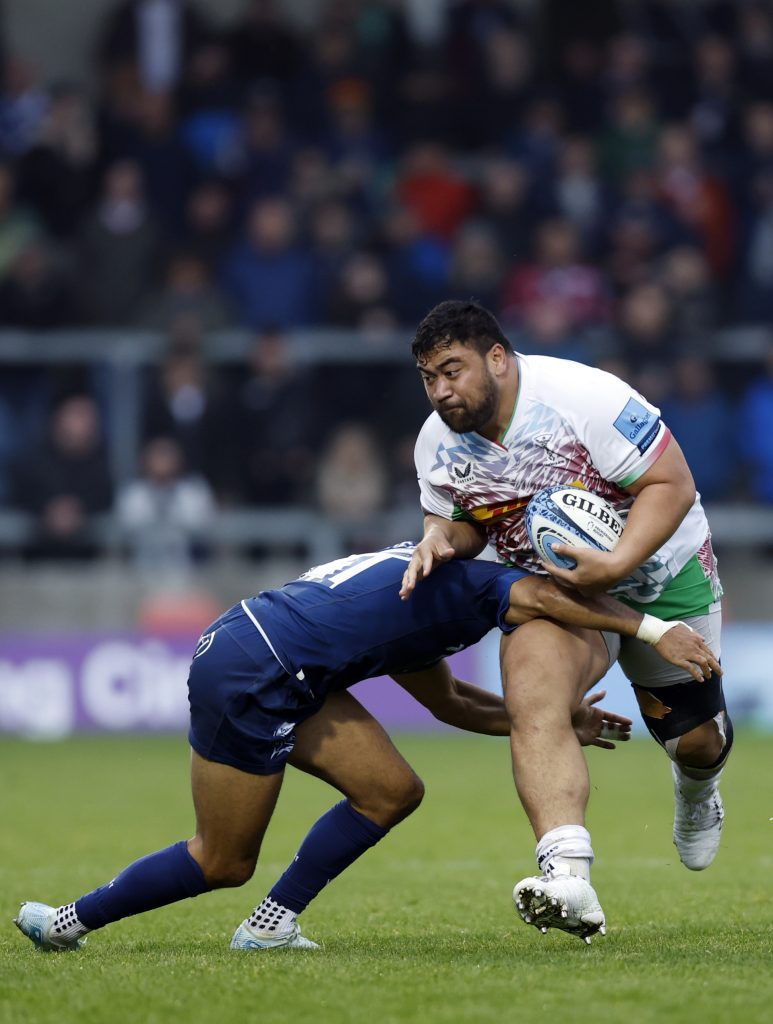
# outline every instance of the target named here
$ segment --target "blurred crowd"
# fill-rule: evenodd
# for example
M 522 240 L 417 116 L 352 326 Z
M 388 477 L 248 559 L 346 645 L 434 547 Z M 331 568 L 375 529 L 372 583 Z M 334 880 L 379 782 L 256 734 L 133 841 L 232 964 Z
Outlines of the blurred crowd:
M 241 16 L 226 27 L 208 22 L 204 6 L 185 0 L 122 0 L 99 31 L 90 84 L 45 82 L 21 53 L 5 55 L 0 96 L 0 328 L 151 328 L 169 336 L 168 355 L 143 381 L 143 464 L 131 484 L 111 480 L 99 386 L 93 375 L 3 367 L 0 401 L 0 496 L 5 503 L 71 525 L 75 513 L 58 483 L 83 479 L 81 515 L 112 509 L 132 528 L 162 503 L 202 524 L 219 504 L 315 503 L 331 515 L 354 516 L 415 498 L 410 439 L 425 410 L 405 352 L 406 369 L 290 366 L 282 339 L 300 328 L 347 328 L 357 347 L 416 322 L 441 299 L 474 297 L 496 313 L 518 349 L 596 363 L 629 380 L 660 407 L 687 454 L 706 500 L 741 497 L 773 503 L 773 355 L 741 374 L 717 365 L 707 341 L 718 328 L 742 324 L 773 325 L 773 6 L 756 0 L 552 0 L 520 5 L 501 0 L 327 0 L 312 28 L 301 30 L 277 0 L 245 0 Z M 232 325 L 256 334 L 248 365 L 218 370 L 202 359 L 199 338 Z M 186 484 L 169 498 L 171 479 Z

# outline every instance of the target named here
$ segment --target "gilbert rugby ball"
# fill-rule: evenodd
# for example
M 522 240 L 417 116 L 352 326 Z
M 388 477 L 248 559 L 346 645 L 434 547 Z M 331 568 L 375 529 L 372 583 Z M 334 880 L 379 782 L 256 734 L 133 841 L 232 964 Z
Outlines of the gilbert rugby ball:
M 565 569 L 574 569 L 577 562 L 573 559 L 559 556 L 552 551 L 556 544 L 610 551 L 615 547 L 623 531 L 624 521 L 611 505 L 602 497 L 578 487 L 560 485 L 543 489 L 532 497 L 525 511 L 526 528 L 532 545 L 540 559 Z

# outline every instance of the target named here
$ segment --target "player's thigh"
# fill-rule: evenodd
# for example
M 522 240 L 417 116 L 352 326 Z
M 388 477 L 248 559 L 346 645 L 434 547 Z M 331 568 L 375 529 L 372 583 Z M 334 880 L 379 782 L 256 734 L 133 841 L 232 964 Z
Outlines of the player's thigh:
M 327 782 L 345 795 L 357 809 L 386 827 L 395 823 L 416 807 L 423 797 L 423 785 L 411 767 L 398 751 L 381 725 L 348 691 L 330 693 L 320 711 L 297 727 L 295 746 L 289 760 L 290 764 Z
M 600 632 L 562 625 L 548 620 L 537 619 L 527 623 L 501 638 L 500 657 L 503 687 L 507 707 L 512 711 L 526 707 L 574 706 L 584 695 L 608 670 L 617 650 L 611 652 L 607 639 Z
M 282 784 L 283 771 L 264 775 L 246 772 L 226 764 L 208 760 L 192 750 L 191 773 L 192 794 L 196 816 L 197 832 L 191 851 L 198 861 L 197 850 L 208 863 L 231 861 L 254 861 L 259 853 L 261 842 L 275 807 Z

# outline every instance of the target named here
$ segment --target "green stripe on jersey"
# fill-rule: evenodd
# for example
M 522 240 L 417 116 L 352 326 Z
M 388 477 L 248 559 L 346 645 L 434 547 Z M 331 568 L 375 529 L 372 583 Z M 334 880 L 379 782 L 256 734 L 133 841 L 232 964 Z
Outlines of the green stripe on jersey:
M 474 522 L 473 517 L 459 505 L 455 504 L 452 513 L 451 518 L 454 522 L 460 520 Z
M 707 614 L 710 607 L 716 603 L 721 594 L 717 595 L 713 592 L 710 579 L 706 575 L 695 554 L 654 602 L 646 603 L 638 602 L 621 595 L 618 599 L 641 613 L 651 614 L 663 620 L 683 619 L 687 617 Z

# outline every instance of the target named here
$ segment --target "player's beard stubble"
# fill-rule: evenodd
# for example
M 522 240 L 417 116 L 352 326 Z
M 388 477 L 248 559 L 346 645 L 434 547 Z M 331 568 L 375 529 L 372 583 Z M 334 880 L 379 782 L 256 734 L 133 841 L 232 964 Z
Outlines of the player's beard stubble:
M 442 421 L 456 433 L 480 431 L 496 416 L 499 397 L 494 377 L 487 371 L 484 376 L 481 391 L 478 396 L 472 395 L 464 400 L 457 394 L 448 408 L 440 405 L 434 407 Z

